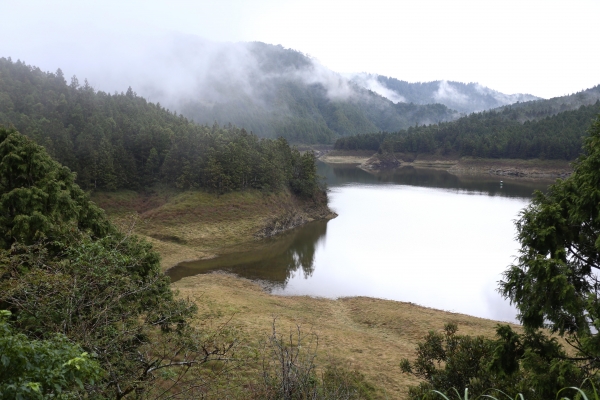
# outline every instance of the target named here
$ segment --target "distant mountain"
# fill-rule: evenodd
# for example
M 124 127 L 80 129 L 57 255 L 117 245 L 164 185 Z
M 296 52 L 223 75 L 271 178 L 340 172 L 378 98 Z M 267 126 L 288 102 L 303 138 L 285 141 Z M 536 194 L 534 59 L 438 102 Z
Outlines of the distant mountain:
M 231 123 L 265 137 L 283 136 L 292 142 L 301 143 L 332 143 L 337 137 L 376 131 L 394 131 L 412 126 L 453 120 L 459 117 L 459 113 L 440 104 L 417 104 L 395 103 L 384 97 L 357 84 L 317 63 L 300 52 L 258 42 L 222 44 L 206 52 L 205 67 L 195 72 L 196 91 L 182 96 L 164 99 L 168 104 L 196 122 L 209 125 L 215 121 L 221 124 Z
M 491 109 L 518 102 L 540 100 L 540 98 L 529 94 L 514 94 L 508 95 L 483 86 L 477 83 L 463 83 L 451 81 L 439 81 L 411 83 L 393 78 L 380 75 L 362 73 L 351 75 L 350 80 L 358 85 L 381 95 L 396 103 L 412 103 L 421 105 L 438 103 L 463 113 L 471 113 Z
M 580 153 L 582 146 L 582 138 L 586 136 L 590 125 L 600 114 L 600 85 L 575 94 L 551 99 L 518 103 L 491 110 L 470 114 L 453 121 L 434 125 L 414 127 L 391 133 L 373 133 L 339 138 L 335 144 L 335 149 L 344 150 L 366 150 L 408 155 L 412 159 L 419 155 L 450 157 L 469 157 L 531 159 L 535 158 L 548 159 L 575 160 Z
M 567 111 L 576 110 L 583 106 L 588 106 L 594 104 L 600 100 L 600 85 L 569 95 L 557 97 L 546 100 L 538 100 L 518 103 L 498 108 L 496 111 L 503 112 L 508 110 L 514 115 L 513 118 L 522 122 L 540 119 L 558 114 Z

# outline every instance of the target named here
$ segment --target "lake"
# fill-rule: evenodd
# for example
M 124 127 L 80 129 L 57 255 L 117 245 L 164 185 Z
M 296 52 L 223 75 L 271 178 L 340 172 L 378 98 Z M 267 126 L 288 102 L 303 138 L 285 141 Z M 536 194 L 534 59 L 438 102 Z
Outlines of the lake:
M 513 261 L 519 250 L 513 222 L 528 203 L 534 190 L 545 190 L 552 181 L 531 181 L 493 176 L 455 176 L 445 171 L 413 168 L 408 167 L 380 173 L 369 173 L 351 165 L 331 165 L 319 163 L 319 173 L 324 176 L 330 189 L 330 206 L 339 216 L 331 221 L 316 221 L 276 237 L 259 241 L 210 260 L 183 263 L 168 271 L 172 279 L 218 270 L 225 270 L 250 279 L 263 281 L 273 294 L 318 296 L 332 298 L 347 296 L 366 296 L 410 302 L 429 307 L 503 321 L 515 321 L 516 311 L 495 291 L 502 273 Z

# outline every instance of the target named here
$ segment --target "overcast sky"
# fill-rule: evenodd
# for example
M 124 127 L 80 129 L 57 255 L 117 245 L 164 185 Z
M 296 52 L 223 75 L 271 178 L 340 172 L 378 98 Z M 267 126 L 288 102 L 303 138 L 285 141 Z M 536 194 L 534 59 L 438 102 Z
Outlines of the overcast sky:
M 50 71 L 62 68 L 67 76 L 89 77 L 93 87 L 105 90 L 100 75 L 90 72 L 104 60 L 114 63 L 133 58 L 139 49 L 172 34 L 196 36 L 215 41 L 261 41 L 294 49 L 309 55 L 339 73 L 360 72 L 376 73 L 412 82 L 444 79 L 465 82 L 476 82 L 507 94 L 528 93 L 547 98 L 572 93 L 600 84 L 600 71 L 598 49 L 600 0 L 518 0 L 395 0 L 308 0 L 296 1 L 274 0 L 220 0 L 216 1 L 150 0 L 89 1 L 57 0 L 0 0 L 0 57 L 11 57 Z

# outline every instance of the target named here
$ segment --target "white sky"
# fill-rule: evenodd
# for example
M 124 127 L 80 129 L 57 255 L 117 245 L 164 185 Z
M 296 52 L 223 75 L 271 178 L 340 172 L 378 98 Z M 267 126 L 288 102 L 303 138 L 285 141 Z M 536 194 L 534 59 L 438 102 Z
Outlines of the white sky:
M 576 92 L 600 84 L 598 19 L 600 15 L 600 0 L 519 0 L 375 0 L 363 1 L 341 0 L 250 0 L 189 1 L 177 0 L 88 1 L 82 0 L 0 0 L 0 57 L 11 57 L 53 72 L 60 66 L 68 77 L 76 73 L 81 81 L 86 77 L 86 60 L 92 53 L 118 62 L 120 55 L 135 53 L 130 43 L 155 40 L 172 33 L 194 35 L 217 41 L 261 41 L 295 49 L 318 59 L 321 63 L 337 72 L 372 72 L 413 82 L 443 79 L 478 83 L 505 93 L 528 93 L 547 98 Z M 91 82 L 93 86 L 102 89 L 101 82 Z

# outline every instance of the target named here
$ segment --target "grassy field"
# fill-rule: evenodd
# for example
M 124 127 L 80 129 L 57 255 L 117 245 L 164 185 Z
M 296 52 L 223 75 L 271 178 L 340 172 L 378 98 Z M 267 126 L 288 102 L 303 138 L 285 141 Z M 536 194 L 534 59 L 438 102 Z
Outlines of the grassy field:
M 209 329 L 226 324 L 239 332 L 240 347 L 247 361 L 241 366 L 237 376 L 237 387 L 242 387 L 249 381 L 260 379 L 260 357 L 247 356 L 259 353 L 262 341 L 271 333 L 274 318 L 278 329 L 285 336 L 299 325 L 303 332 L 316 334 L 319 343 L 316 362 L 321 367 L 330 363 L 338 364 L 349 370 L 358 370 L 376 389 L 374 398 L 389 399 L 406 399 L 408 386 L 418 383 L 416 379 L 400 372 L 399 363 L 402 358 L 414 359 L 416 346 L 430 330 L 442 331 L 444 323 L 455 322 L 459 327 L 459 333 L 466 334 L 492 336 L 497 322 L 423 307 L 408 303 L 362 297 L 344 298 L 335 300 L 302 296 L 292 297 L 270 295 L 259 284 L 221 272 L 185 278 L 172 285 L 182 296 L 196 302 L 200 310 L 196 324 Z
M 400 399 L 406 396 L 409 385 L 418 383 L 413 377 L 400 373 L 399 363 L 402 358 L 414 358 L 417 343 L 431 330 L 442 330 L 445 323 L 456 322 L 459 326 L 459 333 L 492 336 L 497 322 L 423 307 L 408 303 L 361 297 L 334 300 L 308 297 L 286 297 L 272 295 L 260 284 L 222 273 L 212 273 L 185 278 L 173 284 L 179 295 L 195 302 L 201 311 L 194 323 L 210 332 L 218 327 L 226 326 L 234 331 L 239 342 L 236 354 L 238 361 L 235 371 L 223 384 L 227 398 L 247 398 L 244 389 L 260 378 L 261 364 L 259 355 L 262 343 L 271 331 L 275 318 L 279 332 L 288 333 L 299 325 L 304 333 L 315 333 L 319 340 L 317 364 L 322 367 L 329 364 L 342 365 L 347 371 L 358 370 L 376 389 L 376 398 L 389 399 Z M 219 196 L 199 191 L 179 192 L 158 188 L 152 192 L 143 194 L 127 191 L 95 193 L 92 197 L 123 230 L 131 230 L 149 240 L 162 257 L 162 268 L 166 269 L 184 260 L 207 258 L 254 245 L 256 232 L 272 220 L 293 210 L 298 212 L 307 208 L 287 193 L 269 194 L 258 192 L 231 193 Z
M 92 194 L 92 200 L 105 210 L 110 218 L 125 231 L 132 230 L 152 243 L 155 248 L 161 255 L 161 266 L 165 270 L 183 261 L 214 257 L 218 254 L 226 253 L 231 247 L 254 242 L 256 234 L 270 222 L 288 213 L 306 213 L 307 205 L 296 199 L 287 192 L 281 192 L 276 194 L 253 191 L 236 192 L 220 195 L 199 191 L 180 192 L 161 188 L 157 188 L 149 193 L 141 194 L 132 191 L 100 192 Z

